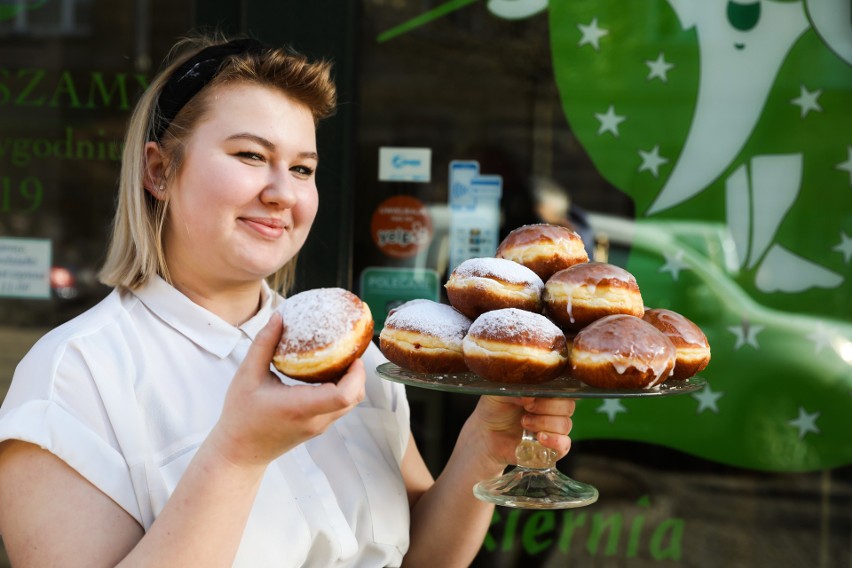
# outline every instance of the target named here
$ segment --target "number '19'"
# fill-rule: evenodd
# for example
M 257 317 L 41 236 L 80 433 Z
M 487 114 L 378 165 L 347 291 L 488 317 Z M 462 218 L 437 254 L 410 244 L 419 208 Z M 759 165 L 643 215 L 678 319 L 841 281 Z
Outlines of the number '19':
M 42 184 L 38 178 L 31 176 L 24 178 L 14 187 L 12 179 L 8 176 L 0 177 L 0 212 L 4 213 L 8 213 L 14 210 L 18 210 L 25 213 L 31 213 L 38 209 L 42 202 L 44 192 Z

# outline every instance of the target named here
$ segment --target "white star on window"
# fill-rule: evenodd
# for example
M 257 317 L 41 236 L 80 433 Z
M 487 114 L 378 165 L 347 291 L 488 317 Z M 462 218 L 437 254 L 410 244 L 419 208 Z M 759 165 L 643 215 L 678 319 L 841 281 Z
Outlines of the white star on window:
M 759 345 L 757 339 L 757 335 L 766 327 L 762 325 L 751 325 L 748 321 L 744 321 L 738 326 L 731 326 L 727 329 L 736 336 L 736 341 L 734 349 L 737 350 L 746 344 L 753 346 L 755 349 L 759 349 Z
M 614 105 L 610 105 L 606 113 L 595 113 L 595 117 L 601 122 L 600 127 L 597 134 L 600 135 L 608 131 L 617 137 L 619 136 L 618 125 L 622 122 L 626 120 L 626 116 L 617 115 L 615 112 Z
M 649 81 L 655 78 L 659 78 L 663 82 L 667 82 L 667 72 L 674 67 L 674 64 L 670 63 L 665 60 L 664 54 L 661 51 L 656 60 L 646 60 L 645 63 L 649 68 L 650 71 L 647 77 Z
M 608 414 L 609 422 L 614 422 L 615 419 L 618 413 L 626 413 L 627 409 L 623 405 L 619 399 L 615 398 L 606 398 L 603 402 L 597 409 L 596 412 Z
M 843 255 L 844 259 L 844 263 L 848 264 L 852 256 L 852 238 L 851 238 L 843 232 L 841 232 L 841 241 L 836 246 L 831 249 L 834 251 L 839 252 Z
M 719 412 L 717 405 L 718 400 L 723 396 L 723 392 L 712 391 L 712 390 L 708 384 L 699 392 L 692 395 L 699 403 L 697 411 L 698 415 L 705 410 L 710 410 L 715 413 Z
M 680 271 L 690 269 L 683 261 L 683 250 L 678 250 L 673 253 L 666 253 L 664 254 L 666 262 L 659 270 L 659 272 L 667 272 L 671 273 L 673 280 L 678 281 Z
M 659 166 L 668 163 L 668 159 L 659 155 L 659 145 L 655 145 L 650 151 L 637 150 L 642 159 L 642 163 L 638 170 L 639 172 L 646 171 L 650 171 L 655 178 L 658 177 L 659 171 Z
M 829 346 L 836 335 L 836 331 L 826 326 L 820 322 L 817 325 L 814 331 L 807 335 L 807 338 L 814 343 L 816 353 L 820 353 L 825 347 Z
M 799 438 L 802 439 L 808 433 L 812 433 L 819 434 L 820 432 L 815 423 L 820 416 L 820 412 L 808 413 L 803 407 L 799 407 L 798 412 L 798 418 L 788 421 L 788 424 L 795 427 L 799 430 Z
M 848 153 L 848 157 L 846 161 L 841 163 L 837 164 L 836 169 L 842 170 L 848 172 L 850 176 L 850 185 L 852 185 L 852 145 L 847 148 Z
M 578 43 L 578 46 L 582 46 L 587 44 L 591 45 L 597 52 L 600 48 L 599 41 L 602 36 L 609 34 L 609 31 L 598 27 L 598 21 L 596 17 L 587 25 L 578 24 L 577 26 L 583 35 Z
M 800 85 L 800 96 L 790 100 L 791 104 L 800 107 L 801 114 L 801 118 L 804 118 L 808 113 L 810 111 L 822 112 L 822 108 L 817 101 L 818 97 L 822 94 L 822 90 L 817 90 L 810 93 L 804 85 Z

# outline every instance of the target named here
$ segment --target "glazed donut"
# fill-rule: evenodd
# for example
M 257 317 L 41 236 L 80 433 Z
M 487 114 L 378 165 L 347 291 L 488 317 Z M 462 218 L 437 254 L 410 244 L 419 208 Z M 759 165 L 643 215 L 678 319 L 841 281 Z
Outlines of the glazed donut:
M 676 363 L 671 379 L 682 380 L 691 377 L 705 369 L 710 360 L 710 347 L 705 335 L 696 324 L 681 314 L 670 309 L 647 309 L 642 318 L 665 334 L 670 339 L 676 350 Z
M 472 319 L 488 311 L 510 307 L 535 312 L 542 312 L 542 292 L 545 284 L 533 271 L 515 262 L 506 259 L 492 258 L 473 258 L 463 262 L 454 269 L 445 285 L 450 304 L 463 314 Z
M 554 274 L 546 283 L 543 298 L 546 314 L 558 325 L 568 330 L 578 331 L 592 322 L 605 316 L 622 313 L 640 317 L 644 314 L 643 300 L 635 277 L 624 269 L 611 264 L 596 262 L 588 262 L 575 265 Z
M 372 339 L 374 324 L 369 307 L 354 294 L 341 288 L 319 288 L 299 293 L 284 300 L 277 308 L 283 318 L 283 329 L 281 338 L 273 358 L 274 367 L 285 375 L 308 383 L 336 382 L 348 369 L 353 362 L 363 354 Z
M 676 352 L 673 344 L 665 335 L 648 322 L 632 315 L 616 314 L 599 319 L 581 330 L 574 339 L 570 359 L 570 367 L 572 376 L 591 386 L 606 389 L 642 389 L 654 387 L 669 378 L 675 365 Z
M 379 335 L 380 349 L 388 360 L 406 369 L 420 373 L 451 373 L 467 371 L 462 348 L 462 342 L 471 324 L 471 320 L 450 306 L 429 300 L 422 299 L 407 302 L 390 312 Z
M 589 260 L 583 241 L 577 233 L 563 226 L 542 223 L 526 225 L 516 228 L 507 235 L 497 248 L 496 257 L 512 260 L 531 269 L 545 282 L 558 271 Z
M 568 360 L 566 338 L 562 331 L 543 315 L 514 308 L 506 308 L 484 313 L 473 322 L 463 342 L 464 359 L 469 369 L 486 380 L 505 383 L 537 384 L 557 377 L 566 367 Z

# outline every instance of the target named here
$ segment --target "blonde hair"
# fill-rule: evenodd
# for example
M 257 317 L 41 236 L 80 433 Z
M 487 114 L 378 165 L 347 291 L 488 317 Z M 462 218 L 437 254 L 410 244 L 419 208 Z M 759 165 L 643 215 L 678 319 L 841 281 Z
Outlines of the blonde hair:
M 152 81 L 133 110 L 125 139 L 117 204 L 106 260 L 98 275 L 101 282 L 107 285 L 132 289 L 140 287 L 156 274 L 170 281 L 163 245 L 163 231 L 168 210 L 168 196 L 158 200 L 144 188 L 147 168 L 145 150 L 146 143 L 155 139 L 160 94 L 176 68 L 204 48 L 228 41 L 206 36 L 187 38 L 178 42 L 167 59 L 170 63 Z M 166 129 L 159 142 L 169 167 L 165 174 L 166 180 L 179 172 L 183 161 L 185 144 L 199 122 L 209 110 L 211 100 L 210 93 L 219 85 L 246 83 L 276 88 L 311 111 L 315 123 L 334 114 L 336 102 L 336 90 L 331 74 L 331 63 L 324 60 L 313 62 L 303 55 L 285 47 L 271 48 L 267 50 L 243 53 L 227 57 L 214 78 L 186 103 Z M 268 278 L 271 287 L 283 293 L 291 288 L 295 275 L 296 255 Z

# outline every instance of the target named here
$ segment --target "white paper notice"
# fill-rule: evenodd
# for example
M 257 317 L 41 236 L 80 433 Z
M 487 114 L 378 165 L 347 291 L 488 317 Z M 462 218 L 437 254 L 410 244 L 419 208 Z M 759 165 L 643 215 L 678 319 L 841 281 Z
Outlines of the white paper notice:
M 380 147 L 379 152 L 379 181 L 415 182 L 426 183 L 431 180 L 431 148 Z
M 0 237 L 0 297 L 27 298 L 37 298 L 46 299 L 50 297 L 49 275 L 51 262 L 51 243 L 49 239 L 33 239 Z

